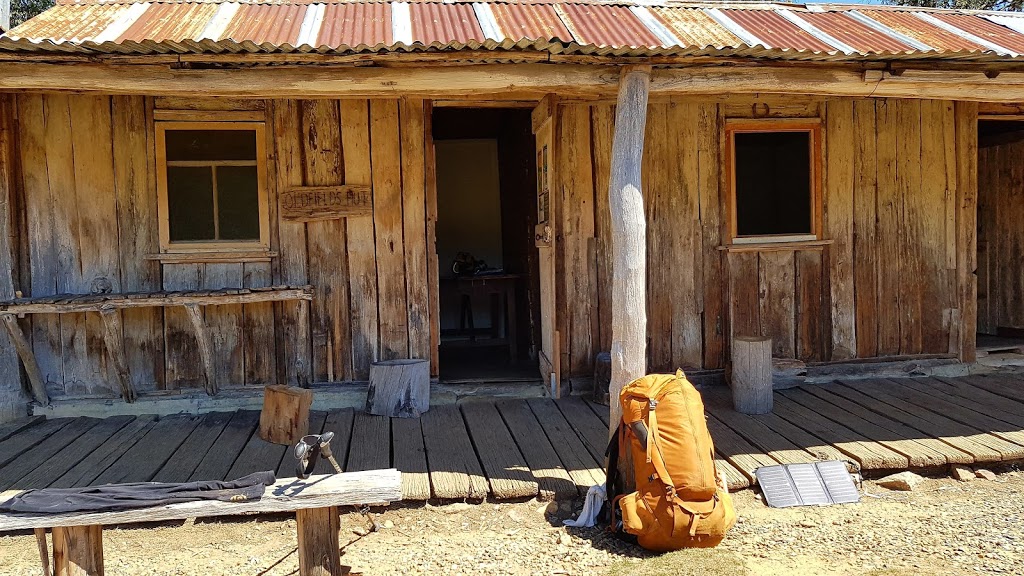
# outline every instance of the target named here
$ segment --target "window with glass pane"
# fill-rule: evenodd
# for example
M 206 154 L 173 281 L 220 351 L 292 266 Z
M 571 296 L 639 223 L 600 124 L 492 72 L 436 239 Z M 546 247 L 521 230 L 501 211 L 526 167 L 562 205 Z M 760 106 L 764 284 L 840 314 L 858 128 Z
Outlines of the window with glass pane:
M 168 239 L 171 243 L 204 242 L 236 242 L 261 240 L 257 133 L 255 129 L 168 129 L 163 132 L 166 163 L 166 188 Z

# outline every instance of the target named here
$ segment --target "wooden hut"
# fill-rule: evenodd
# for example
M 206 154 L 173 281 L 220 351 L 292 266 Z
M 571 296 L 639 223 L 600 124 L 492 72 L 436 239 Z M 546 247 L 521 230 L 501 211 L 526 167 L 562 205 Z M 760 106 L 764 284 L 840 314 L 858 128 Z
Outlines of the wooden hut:
M 651 66 L 642 177 L 647 227 L 648 370 L 721 371 L 734 335 L 769 335 L 775 356 L 815 363 L 891 357 L 974 359 L 977 332 L 1013 336 L 1024 327 L 1019 216 L 1023 216 L 1024 14 L 893 7 L 616 1 L 454 2 L 60 0 L 57 6 L 0 37 L 0 318 L 0 405 L 5 419 L 25 412 L 26 403 L 180 398 L 193 389 L 227 397 L 270 383 L 303 384 L 365 382 L 371 361 L 400 358 L 430 358 L 434 377 L 463 366 L 453 378 L 507 378 L 479 367 L 525 365 L 530 376 L 561 387 L 587 385 L 598 353 L 609 349 L 612 308 L 609 185 L 615 102 L 622 66 Z

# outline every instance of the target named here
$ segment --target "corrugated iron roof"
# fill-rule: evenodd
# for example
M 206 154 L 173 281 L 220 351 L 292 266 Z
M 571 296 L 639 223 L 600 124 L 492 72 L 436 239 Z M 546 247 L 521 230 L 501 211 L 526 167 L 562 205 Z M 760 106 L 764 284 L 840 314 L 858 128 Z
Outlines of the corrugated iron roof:
M 340 54 L 390 51 L 471 49 L 636 56 L 697 55 L 816 60 L 901 59 L 908 58 L 990 60 L 1024 59 L 1024 18 L 1023 14 L 956 10 L 929 10 L 915 7 L 683 2 L 672 0 L 534 0 L 520 1 L 414 0 L 403 2 L 368 0 L 59 0 L 58 5 L 0 37 L 0 50 L 100 54 L 218 53 L 247 52 Z

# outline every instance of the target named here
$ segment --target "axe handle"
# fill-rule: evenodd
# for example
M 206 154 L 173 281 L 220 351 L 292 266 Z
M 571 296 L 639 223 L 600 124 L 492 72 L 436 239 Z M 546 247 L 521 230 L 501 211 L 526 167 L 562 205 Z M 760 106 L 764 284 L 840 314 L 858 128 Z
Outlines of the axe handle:
M 324 454 L 333 467 L 337 473 L 342 473 L 343 471 L 333 456 L 333 454 L 328 453 Z

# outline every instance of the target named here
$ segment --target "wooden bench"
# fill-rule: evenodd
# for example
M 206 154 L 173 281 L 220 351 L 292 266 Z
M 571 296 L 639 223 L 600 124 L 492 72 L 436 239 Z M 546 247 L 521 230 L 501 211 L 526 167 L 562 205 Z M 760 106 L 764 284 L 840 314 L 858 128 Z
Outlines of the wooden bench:
M 326 475 L 315 475 L 306 480 L 285 477 L 267 488 L 261 500 L 244 502 L 198 501 L 116 512 L 57 514 L 47 515 L 0 513 L 0 533 L 32 529 L 38 534 L 48 528 L 52 529 L 54 574 L 71 576 L 103 576 L 103 563 L 102 526 L 187 519 L 191 518 L 295 511 L 296 515 L 299 565 L 299 575 L 304 576 L 341 576 L 339 541 L 339 507 L 389 503 L 401 500 L 401 472 L 389 469 Z M 41 547 L 44 570 L 49 570 L 44 536 Z M 21 491 L 0 492 L 0 503 L 7 500 Z
M 132 383 L 124 350 L 123 333 L 120 316 L 117 311 L 121 309 L 149 307 L 184 307 L 195 332 L 204 369 L 205 389 L 211 395 L 217 394 L 218 387 L 213 366 L 213 344 L 199 307 L 211 305 L 242 304 L 281 301 L 310 301 L 313 297 L 313 287 L 308 286 L 277 286 L 254 288 L 158 292 L 80 294 L 16 299 L 0 301 L 0 319 L 6 327 L 27 374 L 34 399 L 45 407 L 49 401 L 42 375 L 30 343 L 15 318 L 27 314 L 57 314 L 99 312 L 104 328 L 103 336 L 106 349 L 116 373 L 124 401 L 131 403 L 136 399 L 137 393 Z

